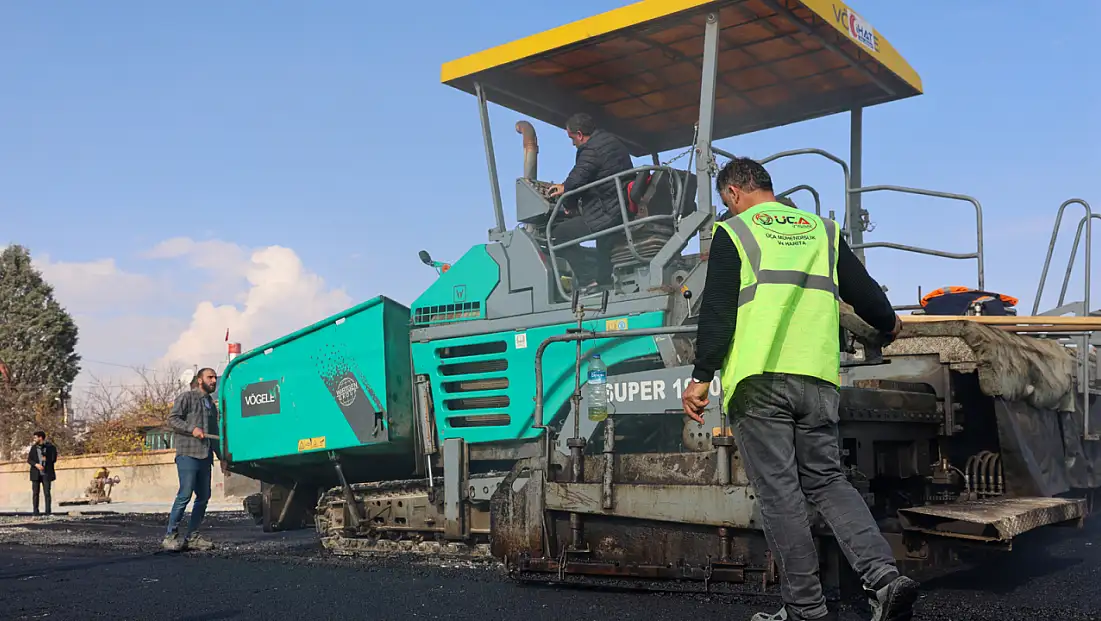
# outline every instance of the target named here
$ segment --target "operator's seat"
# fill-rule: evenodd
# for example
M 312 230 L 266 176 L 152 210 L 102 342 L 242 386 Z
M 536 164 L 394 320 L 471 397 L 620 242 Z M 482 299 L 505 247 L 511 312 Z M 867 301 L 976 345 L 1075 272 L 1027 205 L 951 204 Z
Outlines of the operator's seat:
M 672 215 L 676 209 L 674 195 L 677 185 L 670 172 L 665 170 L 639 172 L 627 186 L 628 211 L 632 221 L 656 215 Z M 674 221 L 662 220 L 644 224 L 630 229 L 636 252 L 647 262 L 657 255 L 675 232 Z M 632 251 L 623 231 L 611 235 L 610 258 L 615 269 L 639 263 Z M 689 172 L 677 172 L 683 187 L 681 201 L 680 217 L 687 216 L 696 210 L 696 194 L 697 182 L 696 175 Z

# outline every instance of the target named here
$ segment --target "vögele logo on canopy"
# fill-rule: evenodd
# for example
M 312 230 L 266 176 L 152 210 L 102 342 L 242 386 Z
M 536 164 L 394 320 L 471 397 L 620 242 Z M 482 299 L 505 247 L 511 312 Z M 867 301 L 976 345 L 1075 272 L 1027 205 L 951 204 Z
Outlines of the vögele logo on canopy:
M 874 52 L 880 52 L 879 40 L 873 27 L 862 17 L 846 6 L 834 4 L 832 7 L 834 20 L 855 42 Z

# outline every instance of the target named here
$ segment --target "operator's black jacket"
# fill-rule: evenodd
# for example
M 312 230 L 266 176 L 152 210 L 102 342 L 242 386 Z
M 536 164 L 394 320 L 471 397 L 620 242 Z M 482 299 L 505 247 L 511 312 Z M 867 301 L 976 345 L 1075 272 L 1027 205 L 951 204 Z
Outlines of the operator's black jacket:
M 563 183 L 564 191 L 568 192 L 588 184 L 634 167 L 630 154 L 624 143 L 612 134 L 597 128 L 586 143 L 577 148 L 575 165 Z M 609 182 L 588 190 L 580 195 L 583 217 L 594 232 L 608 228 L 622 222 L 617 192 L 614 184 Z M 627 180 L 622 180 L 621 185 L 625 188 Z
M 37 445 L 32 445 L 28 454 L 27 461 L 30 466 L 30 481 L 36 481 L 40 480 L 47 481 L 53 481 L 56 479 L 55 468 L 55 463 L 57 459 L 57 449 L 51 442 L 47 440 L 40 447 Z M 40 471 L 33 466 L 40 463 L 44 466 L 44 471 Z M 40 462 L 39 448 L 44 459 Z

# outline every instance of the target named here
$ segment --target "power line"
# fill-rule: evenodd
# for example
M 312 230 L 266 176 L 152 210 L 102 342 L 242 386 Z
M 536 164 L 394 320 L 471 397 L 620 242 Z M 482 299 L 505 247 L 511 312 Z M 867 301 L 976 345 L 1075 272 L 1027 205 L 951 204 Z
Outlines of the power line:
M 148 384 L 143 383 L 141 384 L 117 384 L 95 383 L 76 383 L 72 384 L 73 388 L 80 387 L 93 387 L 116 388 L 141 388 L 159 384 L 152 382 Z M 165 380 L 164 384 L 174 383 L 170 380 Z
M 143 365 L 137 365 L 123 364 L 111 362 L 92 359 L 82 357 L 80 362 L 89 362 L 94 364 L 98 364 L 117 367 L 130 369 L 145 368 Z

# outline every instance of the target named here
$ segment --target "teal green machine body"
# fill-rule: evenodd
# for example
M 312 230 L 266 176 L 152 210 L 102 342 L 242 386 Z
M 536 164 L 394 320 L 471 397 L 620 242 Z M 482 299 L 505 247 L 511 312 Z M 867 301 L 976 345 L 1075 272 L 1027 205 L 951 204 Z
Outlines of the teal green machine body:
M 504 285 L 501 266 L 488 245 L 476 245 L 446 271 L 409 308 L 380 296 L 240 355 L 225 368 L 221 382 L 224 446 L 235 470 L 265 480 L 292 482 L 306 478 L 325 486 L 334 482 L 330 456 L 339 455 L 349 479 L 365 481 L 409 477 L 419 475 L 425 446 L 457 437 L 472 445 L 532 439 L 541 432 L 533 428 L 536 350 L 544 340 L 576 326 L 566 311 L 494 317 L 491 301 Z M 544 393 L 547 413 L 564 413 L 574 386 L 575 344 L 557 343 L 548 347 L 544 355 Z M 653 337 L 583 341 L 582 382 L 591 353 L 598 353 L 608 366 L 658 354 Z M 582 324 L 588 330 L 619 330 L 662 326 L 663 313 L 659 311 L 617 314 L 613 311 Z M 426 400 L 418 399 L 413 386 L 418 380 L 429 387 Z M 432 408 L 425 418 L 421 407 Z

